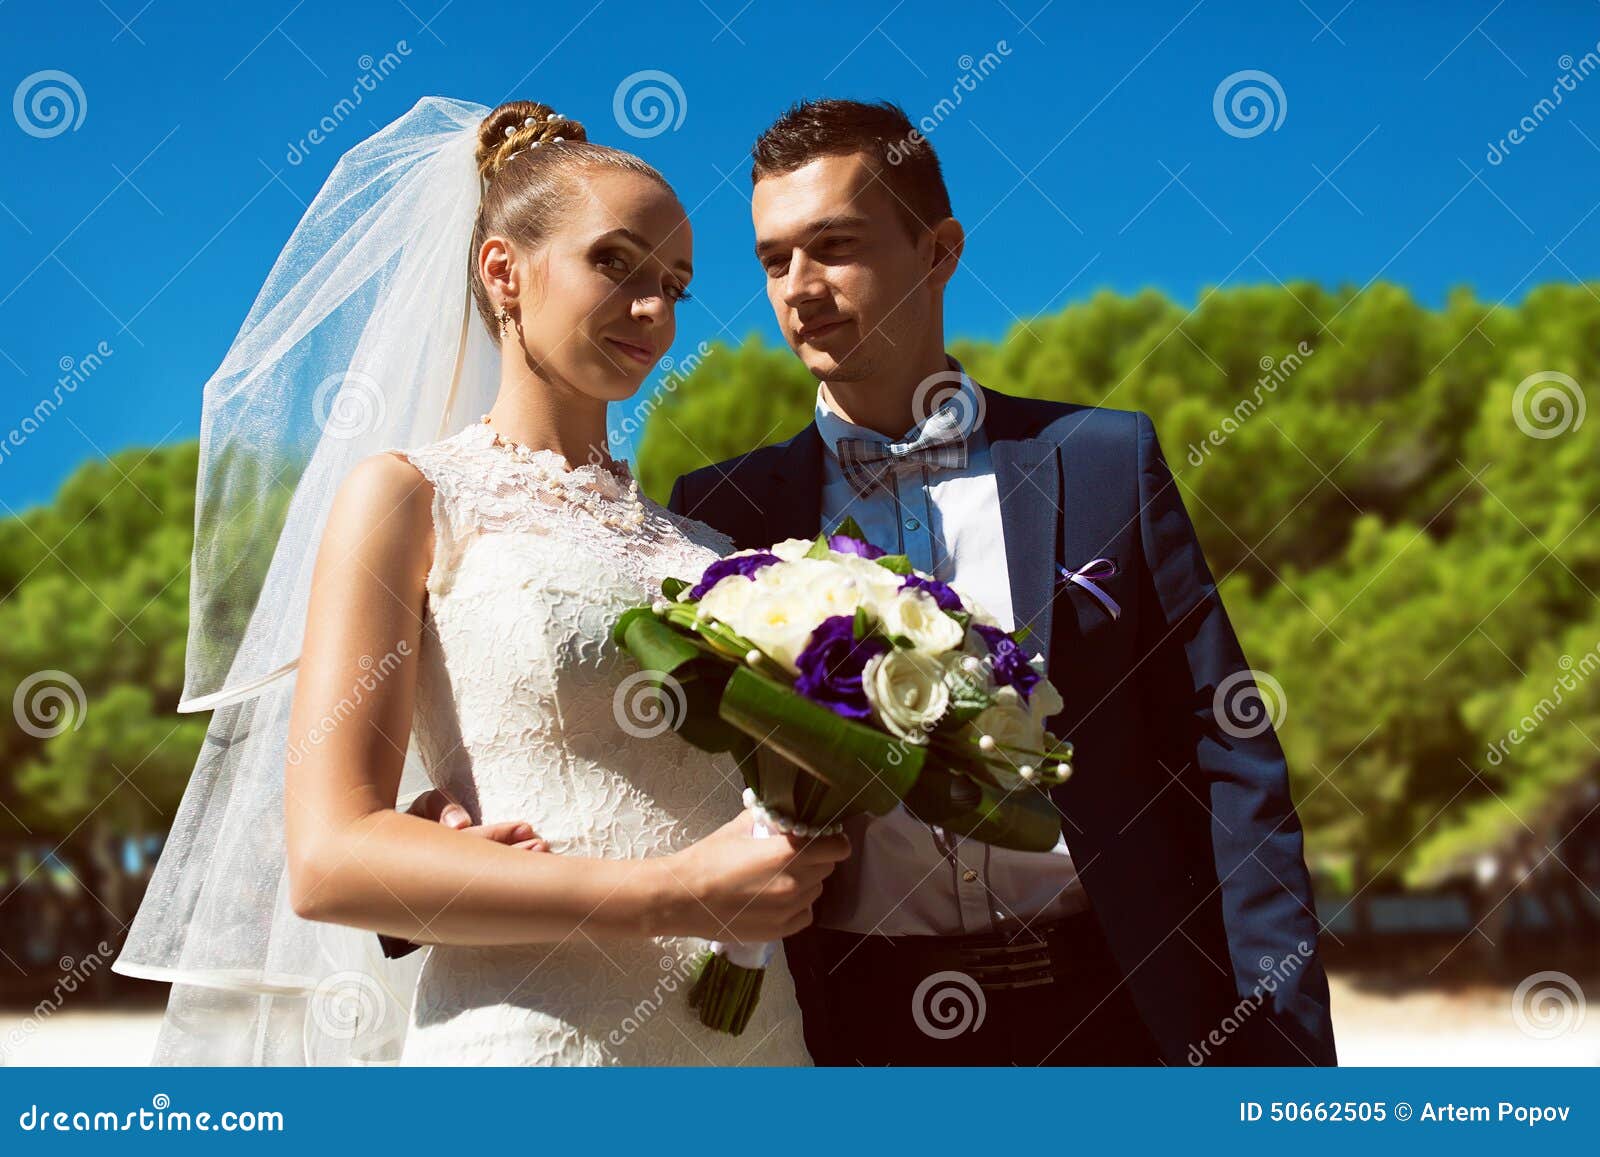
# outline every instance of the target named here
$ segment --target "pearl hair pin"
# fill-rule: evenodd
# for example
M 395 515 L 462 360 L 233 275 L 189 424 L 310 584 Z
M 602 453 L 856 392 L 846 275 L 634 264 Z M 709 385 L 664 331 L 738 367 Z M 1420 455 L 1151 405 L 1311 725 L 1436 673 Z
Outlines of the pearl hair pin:
M 546 123 L 552 123 L 566 119 L 561 114 L 552 112 L 544 118 Z M 537 117 L 529 116 L 523 120 L 523 127 L 532 127 L 539 122 Z M 517 129 L 515 125 L 507 125 L 504 130 L 504 135 L 508 138 L 512 137 Z M 555 137 L 554 142 L 561 142 L 565 138 Z

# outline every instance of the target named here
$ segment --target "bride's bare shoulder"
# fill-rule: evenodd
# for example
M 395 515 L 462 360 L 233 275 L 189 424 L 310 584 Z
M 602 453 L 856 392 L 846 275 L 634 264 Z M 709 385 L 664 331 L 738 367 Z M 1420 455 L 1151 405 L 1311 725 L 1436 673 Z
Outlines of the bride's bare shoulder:
M 418 467 L 398 452 L 384 451 L 363 458 L 350 470 L 341 483 L 330 511 L 323 542 L 339 541 L 370 565 L 401 565 L 409 572 L 425 566 L 432 553 L 432 518 L 433 486 Z
M 359 461 L 348 473 L 340 488 L 340 498 L 362 507 L 369 515 L 381 517 L 391 513 L 402 517 L 420 515 L 424 522 L 428 521 L 433 495 L 433 485 L 417 466 L 400 452 L 391 450 L 375 453 Z

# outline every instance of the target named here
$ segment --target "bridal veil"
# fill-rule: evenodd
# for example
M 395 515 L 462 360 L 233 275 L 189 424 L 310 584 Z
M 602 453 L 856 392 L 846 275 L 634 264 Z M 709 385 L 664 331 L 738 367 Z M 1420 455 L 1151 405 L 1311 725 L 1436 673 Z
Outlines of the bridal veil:
M 499 382 L 498 354 L 482 325 L 470 324 L 469 243 L 482 190 L 474 151 L 484 106 L 432 96 L 342 156 L 296 227 L 224 359 L 204 389 L 185 681 L 179 712 L 213 711 L 205 742 L 146 895 L 113 968 L 123 974 L 173 983 L 155 1059 L 158 1064 L 389 1064 L 400 1056 L 420 955 L 387 961 L 371 932 L 303 920 L 290 909 L 284 845 L 283 799 L 288 720 L 317 547 L 337 488 L 357 461 L 382 449 L 419 447 L 461 428 L 491 407 Z M 401 798 L 429 786 L 414 745 L 407 753 Z

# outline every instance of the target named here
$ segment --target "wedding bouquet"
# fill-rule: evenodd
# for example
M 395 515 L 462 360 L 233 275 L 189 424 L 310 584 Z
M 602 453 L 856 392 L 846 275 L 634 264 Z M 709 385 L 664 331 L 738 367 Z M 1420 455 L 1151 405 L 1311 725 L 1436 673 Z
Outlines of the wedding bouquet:
M 918 819 L 985 843 L 1022 850 L 1049 851 L 1060 837 L 1060 818 L 1047 789 L 1071 775 L 1072 747 L 1044 728 L 1063 700 L 1020 645 L 1026 632 L 1007 633 L 969 597 L 865 541 L 858 526 L 848 518 L 834 533 L 731 554 L 710 564 L 696 582 L 669 577 L 653 605 L 629 609 L 615 624 L 612 637 L 640 663 L 648 691 L 670 709 L 677 733 L 703 750 L 738 755 L 747 785 L 743 801 L 761 817 L 754 834 L 767 835 L 766 825 L 803 836 L 835 833 L 852 813 L 886 814 L 902 802 Z M 764 971 L 776 946 L 716 943 L 701 963 L 688 997 L 705 1025 L 736 1034 L 742 1031 L 757 1003 Z M 783 758 L 757 761 L 758 745 Z

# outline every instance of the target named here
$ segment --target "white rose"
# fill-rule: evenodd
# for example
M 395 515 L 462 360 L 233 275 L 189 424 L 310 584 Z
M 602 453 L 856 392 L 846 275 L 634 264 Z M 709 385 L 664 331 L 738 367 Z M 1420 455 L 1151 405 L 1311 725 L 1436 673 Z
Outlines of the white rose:
M 722 592 L 724 598 L 728 597 L 728 592 L 741 587 L 746 587 L 761 576 L 767 574 L 782 564 L 767 564 L 749 575 L 734 573 L 726 574 L 713 585 L 699 601 L 704 605 L 716 592 Z M 767 553 L 760 550 L 748 549 L 733 552 L 723 558 L 732 559 Z M 690 587 L 680 594 L 679 599 L 686 598 Z
M 962 587 L 954 583 L 949 583 L 950 588 L 960 597 L 964 609 L 970 614 L 972 622 L 989 627 L 1000 627 L 998 621 Z
M 998 751 L 995 753 L 1016 764 L 1033 763 L 1038 758 L 1027 753 L 1043 751 L 1044 745 L 1044 728 L 1021 702 L 1012 688 L 1002 687 L 997 694 L 998 703 L 976 716 L 968 726 L 974 738 L 988 734 L 1001 748 L 1019 748 L 1023 751 Z
M 724 623 L 736 630 L 740 630 L 737 621 L 743 610 L 755 596 L 757 588 L 753 579 L 741 575 L 733 574 L 720 579 L 699 601 L 699 608 L 703 613 Z
M 825 560 L 802 559 L 792 563 L 780 563 L 765 568 L 755 576 L 758 591 L 787 600 L 796 618 L 808 616 L 813 627 L 824 619 L 839 615 L 852 615 L 866 602 L 864 585 L 851 573 Z
M 790 538 L 776 544 L 770 548 L 770 552 L 785 562 L 792 562 L 804 558 L 814 544 L 813 539 Z
M 1049 680 L 1041 678 L 1030 691 L 1028 702 L 1030 714 L 1042 728 L 1046 720 L 1062 710 L 1064 703 L 1058 691 Z
M 853 615 L 865 603 L 867 592 L 859 581 L 848 575 L 834 574 L 822 577 L 803 592 L 806 604 L 812 609 L 815 623 L 820 623 L 823 619 L 839 615 Z
M 803 606 L 797 607 L 794 599 L 784 592 L 765 591 L 757 589 L 747 603 L 738 608 L 736 620 L 722 620 L 792 674 L 798 674 L 797 657 L 805 647 L 818 619 Z
M 899 590 L 903 581 L 902 577 L 873 561 L 858 556 L 833 553 L 829 562 L 856 579 L 865 589 L 869 603 L 876 604 L 892 598 Z
M 975 654 L 965 650 L 946 654 L 942 658 L 946 669 L 945 680 L 947 685 L 969 699 L 977 695 L 993 695 L 996 686 L 992 677 L 992 666 L 981 659 L 983 652 Z
M 939 609 L 934 599 L 927 592 L 914 588 L 908 588 L 881 602 L 878 609 L 884 630 L 890 636 L 904 636 L 910 640 L 914 649 L 930 654 L 940 654 L 961 647 L 965 632 L 960 623 Z
M 927 744 L 930 732 L 948 708 L 949 693 L 944 681 L 943 663 L 933 657 L 914 651 L 895 649 L 869 659 L 863 671 L 863 688 L 877 718 L 890 733 L 913 744 Z
M 827 559 L 803 559 L 766 568 L 761 575 L 776 572 L 769 581 L 775 586 L 802 600 L 815 611 L 817 621 L 838 614 L 854 614 L 857 609 L 864 607 L 879 621 L 882 617 L 882 607 L 898 593 L 900 577 L 869 561 L 855 557 L 833 554 Z
M 840 571 L 826 560 L 802 558 L 778 563 L 763 569 L 758 575 L 765 581 L 776 586 L 789 587 L 805 586 L 830 576 L 844 577 Z
M 1026 701 L 1015 687 L 1009 685 L 1001 686 L 996 693 L 997 704 L 1010 709 L 1026 713 L 1037 727 L 1042 735 L 1046 720 L 1061 710 L 1064 705 L 1059 692 L 1047 679 L 1042 678 L 1033 686 Z

